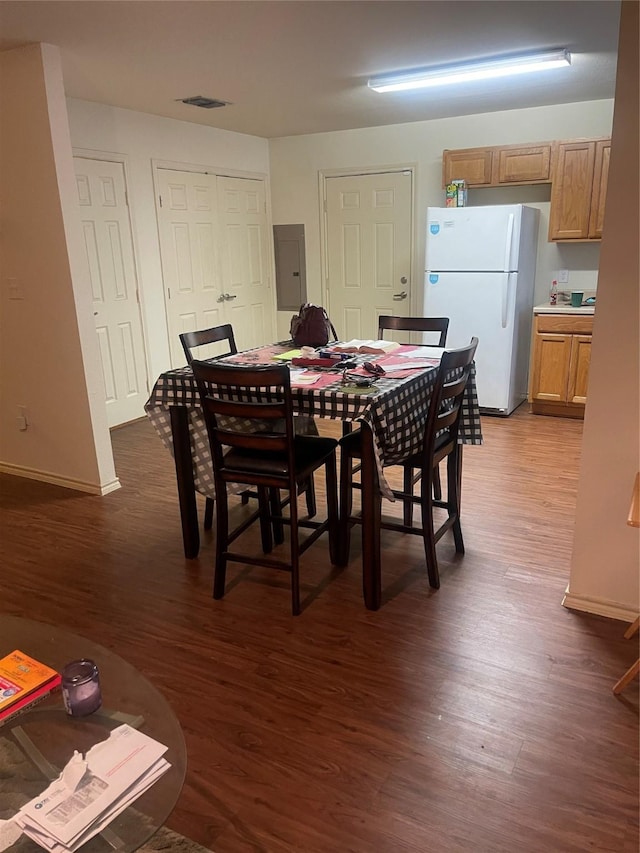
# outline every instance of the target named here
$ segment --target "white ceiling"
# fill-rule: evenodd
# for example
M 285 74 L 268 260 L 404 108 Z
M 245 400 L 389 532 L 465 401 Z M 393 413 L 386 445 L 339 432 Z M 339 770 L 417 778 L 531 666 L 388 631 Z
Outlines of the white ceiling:
M 0 0 L 0 50 L 35 42 L 46 42 L 60 46 L 66 91 L 69 96 L 269 138 L 407 122 L 517 108 L 614 97 L 620 0 L 424 0 L 415 3 L 402 0 L 177 0 L 111 0 L 77 0 L 73 2 Z M 515 52 L 566 46 L 574 56 L 571 68 L 514 78 L 515 82 L 498 80 L 412 93 L 376 93 L 365 87 L 370 75 Z M 201 94 L 232 103 L 222 109 L 205 110 L 175 102 L 178 98 Z

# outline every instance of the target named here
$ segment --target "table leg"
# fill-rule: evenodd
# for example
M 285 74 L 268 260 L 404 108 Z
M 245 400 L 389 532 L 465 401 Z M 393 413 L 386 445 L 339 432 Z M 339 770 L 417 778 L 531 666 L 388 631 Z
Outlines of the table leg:
M 170 413 L 175 464 L 185 557 L 189 559 L 198 557 L 200 543 L 193 466 L 189 434 L 188 408 L 181 406 L 170 406 Z
M 381 499 L 373 442 L 373 433 L 367 424 L 362 423 L 362 466 L 361 470 L 362 532 L 362 549 L 363 593 L 366 607 L 371 610 L 379 609 L 381 602 L 381 562 L 380 547 Z

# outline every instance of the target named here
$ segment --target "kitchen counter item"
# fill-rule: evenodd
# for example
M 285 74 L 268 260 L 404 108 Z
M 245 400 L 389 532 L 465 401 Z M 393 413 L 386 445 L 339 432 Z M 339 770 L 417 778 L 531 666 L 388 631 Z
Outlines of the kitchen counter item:
M 545 303 L 533 307 L 533 311 L 534 315 L 539 314 L 581 315 L 593 315 L 595 312 L 595 305 L 583 305 L 580 307 L 575 307 L 568 303 L 552 305 Z

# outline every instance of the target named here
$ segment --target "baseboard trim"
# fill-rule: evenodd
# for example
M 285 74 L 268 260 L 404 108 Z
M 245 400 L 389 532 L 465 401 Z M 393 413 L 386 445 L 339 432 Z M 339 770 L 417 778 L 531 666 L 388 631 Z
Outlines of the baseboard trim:
M 567 587 L 562 601 L 562 605 L 568 608 L 626 622 L 632 622 L 638 617 L 638 611 L 626 605 L 623 605 L 609 600 L 590 597 L 571 593 Z
M 97 484 L 69 478 L 48 472 L 17 465 L 0 462 L 0 473 L 4 473 L 25 478 L 39 481 L 86 493 L 103 496 L 120 488 L 121 484 L 117 477 L 106 484 Z

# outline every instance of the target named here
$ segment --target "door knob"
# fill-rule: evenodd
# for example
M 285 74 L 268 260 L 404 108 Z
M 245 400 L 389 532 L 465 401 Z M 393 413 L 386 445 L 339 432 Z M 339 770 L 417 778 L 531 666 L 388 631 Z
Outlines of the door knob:
M 216 303 L 221 303 L 225 301 L 225 294 L 221 294 L 216 301 L 218 302 Z
M 233 295 L 226 293 L 225 295 L 224 293 L 224 298 L 226 301 L 230 301 L 236 299 L 237 297 L 237 295 Z
M 402 301 L 407 298 L 407 294 L 405 290 L 400 293 L 396 294 L 393 295 L 393 300 L 396 301 Z

